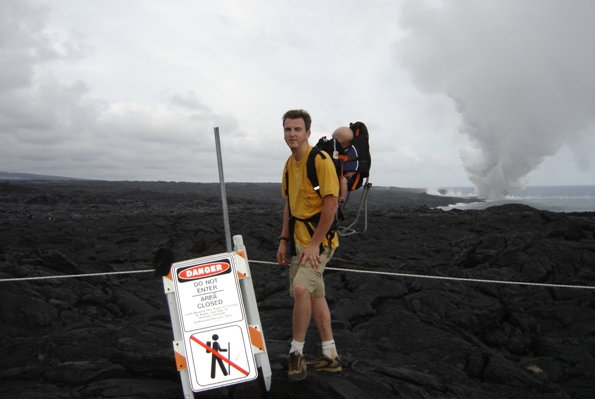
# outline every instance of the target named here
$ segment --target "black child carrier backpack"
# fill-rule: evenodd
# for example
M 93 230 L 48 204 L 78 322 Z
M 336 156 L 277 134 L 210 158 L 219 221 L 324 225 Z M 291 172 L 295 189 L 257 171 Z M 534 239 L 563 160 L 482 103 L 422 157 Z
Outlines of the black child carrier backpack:
M 344 210 L 350 193 L 364 186 L 356 218 L 352 223 L 347 226 L 338 225 L 339 235 L 344 236 L 357 233 L 352 227 L 358 222 L 358 220 L 363 207 L 365 211 L 365 223 L 363 232 L 367 231 L 367 196 L 372 184 L 368 182 L 371 163 L 371 158 L 369 146 L 369 133 L 366 126 L 363 122 L 359 121 L 358 122 L 350 123 L 349 127 L 353 133 L 353 139 L 349 147 L 343 149 L 338 140 L 333 138 L 329 139 L 322 137 L 311 152 L 307 162 L 307 171 L 308 177 L 314 188 L 318 193 L 318 180 L 314 166 L 315 158 L 319 153 L 324 157 L 326 155 L 320 151 L 323 150 L 334 162 L 338 178 L 342 177 L 344 173 L 344 168 L 347 164 L 354 173 L 348 180 L 347 189 L 347 198 L 341 206 L 339 210 L 339 219 L 344 220 Z
M 358 121 L 349 125 L 353 133 L 353 139 L 349 147 L 343 148 L 337 140 L 333 138 L 329 139 L 322 137 L 315 146 L 330 155 L 334 162 L 339 177 L 343 176 L 345 165 L 350 164 L 350 170 L 355 172 L 353 176 L 349 179 L 348 191 L 354 191 L 358 189 L 369 176 L 371 161 L 369 146 L 369 134 L 366 125 L 362 122 Z M 309 180 L 314 183 L 318 183 L 315 174 Z M 313 165 L 314 159 L 308 161 Z M 311 166 L 308 169 L 310 178 Z M 318 184 L 313 184 L 314 188 Z

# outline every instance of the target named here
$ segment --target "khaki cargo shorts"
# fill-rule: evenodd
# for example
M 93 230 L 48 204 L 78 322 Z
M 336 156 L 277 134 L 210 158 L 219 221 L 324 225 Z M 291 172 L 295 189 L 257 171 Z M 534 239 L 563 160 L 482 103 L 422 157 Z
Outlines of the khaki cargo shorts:
M 293 256 L 290 261 L 289 278 L 290 285 L 289 287 L 291 296 L 293 296 L 293 289 L 294 285 L 302 285 L 309 291 L 312 297 L 325 297 L 325 287 L 323 277 L 324 270 L 326 265 L 330 260 L 336 250 L 325 247 L 323 252 L 320 255 L 320 261 L 317 269 L 312 268 L 311 264 L 308 260 L 303 267 L 300 266 L 299 261 L 299 254 L 303 251 L 304 247 L 296 243 L 296 248 L 297 256 Z

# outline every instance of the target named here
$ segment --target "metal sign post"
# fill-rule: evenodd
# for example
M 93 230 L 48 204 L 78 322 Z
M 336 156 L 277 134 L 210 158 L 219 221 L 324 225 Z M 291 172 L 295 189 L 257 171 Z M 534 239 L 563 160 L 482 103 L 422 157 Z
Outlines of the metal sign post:
M 227 199 L 225 183 L 224 179 L 223 166 L 221 151 L 220 139 L 219 132 L 219 128 L 215 126 L 214 132 L 216 148 L 219 176 L 221 191 L 221 195 L 223 214 L 224 224 L 226 243 L 226 249 L 229 253 L 232 250 L 231 237 L 227 204 Z

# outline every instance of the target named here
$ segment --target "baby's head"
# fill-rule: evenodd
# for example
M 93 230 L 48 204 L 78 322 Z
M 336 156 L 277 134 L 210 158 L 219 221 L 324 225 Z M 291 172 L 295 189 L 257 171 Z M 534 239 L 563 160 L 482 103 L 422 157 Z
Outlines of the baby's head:
M 332 137 L 338 141 L 344 149 L 345 148 L 352 144 L 351 143 L 353 139 L 353 134 L 352 130 L 348 127 L 343 126 L 336 129 L 333 134 Z

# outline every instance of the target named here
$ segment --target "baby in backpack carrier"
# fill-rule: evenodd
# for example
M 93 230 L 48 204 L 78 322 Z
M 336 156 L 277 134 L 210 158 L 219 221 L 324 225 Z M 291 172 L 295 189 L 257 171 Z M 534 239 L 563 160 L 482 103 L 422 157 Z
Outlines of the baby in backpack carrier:
M 351 144 L 354 136 L 352 130 L 348 127 L 343 126 L 336 129 L 332 136 L 342 147 L 345 155 L 355 158 L 353 161 L 347 161 L 343 163 L 343 172 L 340 178 L 340 185 L 339 202 L 342 203 L 345 201 L 349 181 L 356 174 L 358 166 L 357 155 L 357 151 Z

